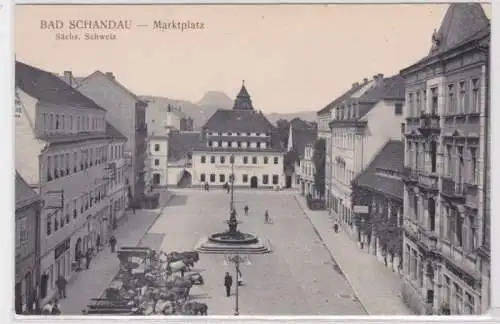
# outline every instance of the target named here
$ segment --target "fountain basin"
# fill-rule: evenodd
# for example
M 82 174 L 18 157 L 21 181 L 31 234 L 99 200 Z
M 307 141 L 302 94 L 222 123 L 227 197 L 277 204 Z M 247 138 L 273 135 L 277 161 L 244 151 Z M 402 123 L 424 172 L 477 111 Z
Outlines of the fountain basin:
M 272 248 L 270 242 L 267 240 L 263 240 L 252 234 L 246 233 L 242 233 L 244 238 L 235 240 L 234 238 L 227 240 L 229 239 L 223 235 L 226 233 L 215 233 L 201 239 L 195 246 L 195 250 L 201 253 L 210 254 L 264 254 L 272 252 Z
M 243 233 L 238 231 L 233 233 L 232 232 L 216 233 L 212 234 L 208 236 L 208 240 L 213 243 L 233 245 L 245 245 L 256 244 L 259 240 L 257 236 L 247 233 Z

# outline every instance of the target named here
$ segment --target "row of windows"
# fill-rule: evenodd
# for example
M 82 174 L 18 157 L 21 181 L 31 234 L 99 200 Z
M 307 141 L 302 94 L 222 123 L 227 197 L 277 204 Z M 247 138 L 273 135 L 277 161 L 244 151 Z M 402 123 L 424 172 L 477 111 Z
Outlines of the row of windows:
M 458 82 L 448 83 L 446 90 L 445 108 L 443 113 L 453 115 L 459 113 L 478 113 L 480 110 L 480 82 L 478 78 L 473 78 L 469 80 L 462 80 Z M 408 106 L 408 117 L 418 117 L 421 112 L 428 112 L 438 116 L 439 112 L 439 88 L 438 86 L 430 88 L 430 102 L 428 102 L 427 91 L 426 89 L 410 93 L 409 92 L 407 98 Z M 428 104 L 430 108 L 426 108 Z
M 70 153 L 53 154 L 47 156 L 47 182 L 70 175 L 70 174 L 85 170 L 91 167 L 106 163 L 108 160 L 108 155 L 113 160 L 123 158 L 124 154 L 124 148 L 123 144 L 109 145 L 109 151 L 107 146 L 93 147 L 86 149 L 82 149 L 78 152 L 76 150 Z
M 208 143 L 208 147 L 220 147 L 225 148 L 229 147 L 234 148 L 260 148 L 264 149 L 270 146 L 265 142 L 256 142 L 238 141 L 234 141 L 230 142 L 226 141 L 217 141 L 209 140 Z
M 105 118 L 100 116 L 78 115 L 77 116 L 53 113 L 42 113 L 43 127 L 44 133 L 50 133 L 54 134 L 59 133 L 83 132 L 96 131 L 105 131 Z
M 63 209 L 56 209 L 54 213 L 47 215 L 46 220 L 46 235 L 49 236 L 54 233 L 63 228 L 70 223 L 72 219 L 76 219 L 79 215 L 83 215 L 87 210 L 98 204 L 103 200 L 104 200 L 108 193 L 108 188 L 107 184 L 102 184 L 97 186 L 89 192 L 83 194 L 79 197 L 72 200 L 72 202 L 66 203 Z
M 226 183 L 226 180 L 230 180 L 230 176 L 226 177 L 226 175 L 224 174 L 219 174 L 218 181 L 220 183 Z M 262 175 L 261 183 L 265 185 L 269 184 L 269 175 Z M 272 175 L 272 184 L 275 185 L 279 183 L 279 175 Z M 243 183 L 247 183 L 249 182 L 249 178 L 248 174 L 243 174 L 241 179 Z M 210 174 L 209 177 L 209 182 L 214 183 L 216 182 L 216 174 Z M 200 174 L 200 182 L 205 182 L 207 181 L 205 173 L 201 173 L 203 174 Z
M 216 163 L 225 164 L 226 162 L 231 163 L 230 158 L 226 160 L 226 156 L 219 156 L 218 162 L 216 162 L 216 156 L 210 156 L 210 163 L 212 164 Z M 243 156 L 242 159 L 242 163 L 244 164 L 248 164 L 249 162 L 249 157 L 247 156 Z M 253 165 L 258 163 L 258 157 L 254 156 L 250 158 Z M 265 156 L 263 157 L 262 158 L 263 164 L 268 164 L 269 162 L 269 157 Z M 273 157 L 273 163 L 278 165 L 279 161 L 279 157 Z M 201 163 L 207 163 L 206 158 L 206 156 L 201 156 Z
M 332 132 L 332 136 L 331 140 L 334 146 L 341 148 L 350 149 L 354 149 L 355 138 L 355 134 L 350 132 L 347 132 L 339 130 L 333 130 Z
M 315 169 L 313 165 L 307 164 L 302 164 L 301 168 L 302 170 L 302 174 L 307 176 L 312 177 L 314 175 L 315 171 Z
M 265 133 L 247 132 L 207 132 L 207 135 L 212 136 L 254 136 L 263 137 L 270 136 L 270 133 Z
M 333 166 L 332 168 L 333 172 L 332 176 L 339 181 L 345 184 L 350 184 L 350 183 L 354 178 L 354 171 L 350 170 L 351 169 L 346 168 L 346 163 L 343 161 L 335 161 L 333 162 Z

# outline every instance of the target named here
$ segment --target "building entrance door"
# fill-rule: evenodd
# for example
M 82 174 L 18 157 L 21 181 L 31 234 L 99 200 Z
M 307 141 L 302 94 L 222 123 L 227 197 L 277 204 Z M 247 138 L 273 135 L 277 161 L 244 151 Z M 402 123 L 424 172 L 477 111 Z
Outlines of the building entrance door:
M 250 182 L 250 187 L 253 188 L 257 188 L 258 186 L 258 180 L 256 176 L 252 176 L 254 177 L 251 177 Z

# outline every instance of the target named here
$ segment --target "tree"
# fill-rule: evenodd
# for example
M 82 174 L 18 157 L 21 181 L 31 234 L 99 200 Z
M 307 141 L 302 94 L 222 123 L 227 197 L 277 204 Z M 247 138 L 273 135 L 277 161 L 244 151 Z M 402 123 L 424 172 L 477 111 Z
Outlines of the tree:
M 326 148 L 326 141 L 322 138 L 318 138 L 314 144 L 314 151 L 312 159 L 315 166 L 315 171 L 314 178 L 315 186 L 319 191 L 321 197 L 324 197 L 325 189 L 325 170 Z
M 285 154 L 284 159 L 283 167 L 285 173 L 294 172 L 295 170 L 295 163 L 299 163 L 299 155 L 295 147 L 292 147 L 292 150 L 289 151 Z
M 287 147 L 288 142 L 289 130 L 290 124 L 288 120 L 283 119 L 279 119 L 276 123 L 277 128 L 278 130 L 279 138 L 284 147 Z

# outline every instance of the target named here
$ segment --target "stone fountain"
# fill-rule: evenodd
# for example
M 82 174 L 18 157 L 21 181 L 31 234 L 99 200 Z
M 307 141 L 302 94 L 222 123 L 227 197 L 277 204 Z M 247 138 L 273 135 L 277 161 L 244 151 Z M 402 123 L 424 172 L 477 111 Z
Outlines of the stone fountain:
M 234 177 L 231 175 L 231 191 L 230 216 L 226 223 L 228 226 L 228 231 L 213 233 L 201 239 L 196 246 L 195 249 L 201 253 L 224 254 L 231 253 L 262 254 L 271 252 L 271 246 L 269 240 L 262 240 L 254 234 L 242 232 L 238 230 L 238 224 L 242 224 L 236 219 L 237 213 L 234 207 Z M 232 169 L 234 172 L 234 158 L 231 158 Z

